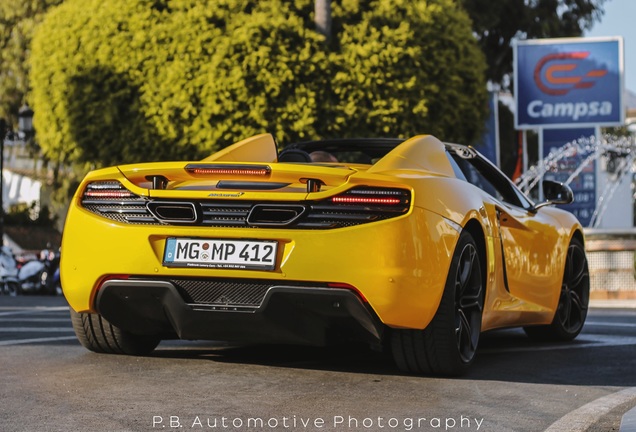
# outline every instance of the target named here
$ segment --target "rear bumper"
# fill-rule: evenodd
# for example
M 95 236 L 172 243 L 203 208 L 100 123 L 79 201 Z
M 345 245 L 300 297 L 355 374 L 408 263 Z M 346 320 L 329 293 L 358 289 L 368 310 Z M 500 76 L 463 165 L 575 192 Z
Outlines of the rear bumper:
M 193 300 L 174 282 L 167 280 L 139 279 L 110 279 L 102 285 L 96 298 L 96 310 L 113 325 L 135 334 L 158 335 L 163 338 L 215 340 L 250 343 L 286 343 L 322 346 L 337 341 L 355 340 L 378 344 L 382 339 L 384 326 L 370 308 L 353 292 L 347 289 L 300 286 L 273 285 L 268 287 L 260 304 L 251 306 L 215 303 L 188 303 Z
M 78 312 L 96 312 L 96 299 L 104 281 L 114 275 L 166 280 L 173 278 L 214 278 L 268 280 L 273 284 L 288 286 L 293 281 L 304 281 L 309 288 L 317 283 L 327 286 L 330 282 L 355 287 L 382 322 L 389 327 L 422 329 L 427 326 L 437 310 L 443 292 L 451 257 L 459 234 L 456 228 L 439 215 L 417 207 L 407 216 L 350 227 L 326 230 L 240 228 L 230 227 L 223 228 L 165 225 L 133 225 L 114 222 L 100 217 L 76 205 L 72 205 L 69 209 L 62 242 L 61 273 L 64 294 L 72 308 Z M 163 261 L 167 238 L 187 238 L 276 241 L 278 245 L 276 264 L 272 270 L 168 267 Z

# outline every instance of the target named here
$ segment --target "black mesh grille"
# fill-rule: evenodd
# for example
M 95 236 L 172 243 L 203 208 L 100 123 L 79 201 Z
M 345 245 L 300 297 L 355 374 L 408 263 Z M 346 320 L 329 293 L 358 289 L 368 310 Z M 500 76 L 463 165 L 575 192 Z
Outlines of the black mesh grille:
M 85 200 L 82 205 L 88 210 L 113 220 L 120 222 L 143 224 L 157 224 L 158 222 L 147 209 L 144 201 L 124 201 L 116 203 L 102 203 Z
M 243 307 L 247 306 L 252 307 L 259 307 L 268 289 L 273 286 L 271 282 L 259 282 L 215 280 L 180 279 L 170 280 L 178 289 L 186 302 L 190 304 L 196 304 L 215 305 L 227 307 L 236 306 Z

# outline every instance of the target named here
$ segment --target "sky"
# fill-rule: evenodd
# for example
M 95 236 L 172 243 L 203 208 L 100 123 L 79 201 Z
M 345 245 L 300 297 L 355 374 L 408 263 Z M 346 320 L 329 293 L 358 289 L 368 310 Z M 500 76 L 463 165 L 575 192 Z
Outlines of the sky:
M 636 94 L 636 0 L 607 0 L 604 4 L 604 8 L 605 12 L 600 22 L 596 22 L 590 31 L 586 31 L 585 37 L 622 36 L 624 45 L 625 83 L 625 88 Z

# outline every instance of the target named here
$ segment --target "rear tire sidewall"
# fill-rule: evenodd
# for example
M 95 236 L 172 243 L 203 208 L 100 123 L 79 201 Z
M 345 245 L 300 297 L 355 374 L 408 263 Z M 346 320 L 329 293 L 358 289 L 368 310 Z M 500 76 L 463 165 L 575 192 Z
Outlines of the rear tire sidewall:
M 79 313 L 70 308 L 70 312 L 73 328 L 80 343 L 87 349 L 94 352 L 101 353 L 120 354 L 142 356 L 150 354 L 156 348 L 160 341 L 160 337 L 135 335 L 112 325 L 100 315 L 95 313 Z
M 398 367 L 405 372 L 414 373 L 453 376 L 464 374 L 473 363 L 481 330 L 485 289 L 481 262 L 482 258 L 476 243 L 469 232 L 464 231 L 460 234 L 450 265 L 441 300 L 436 313 L 432 320 L 424 330 L 408 329 L 393 329 L 391 338 L 393 357 Z M 470 330 L 463 333 L 471 335 L 469 349 L 462 345 L 458 330 L 463 328 Z M 458 294 L 474 294 L 470 297 L 475 299 L 471 302 L 458 302 Z M 461 269 L 465 270 L 467 263 L 471 270 L 464 279 L 460 274 Z M 465 317 L 463 323 L 471 323 L 467 326 L 459 326 L 461 316 Z M 473 303 L 475 307 L 467 307 L 465 311 L 461 308 Z M 458 283 L 458 279 L 470 282 L 466 284 Z

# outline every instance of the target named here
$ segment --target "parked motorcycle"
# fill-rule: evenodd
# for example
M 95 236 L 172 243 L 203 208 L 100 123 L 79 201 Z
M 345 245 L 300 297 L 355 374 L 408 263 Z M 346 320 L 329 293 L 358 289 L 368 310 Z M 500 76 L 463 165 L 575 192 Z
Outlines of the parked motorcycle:
M 52 295 L 61 295 L 62 291 L 60 279 L 59 262 L 60 264 L 60 254 L 49 249 L 47 257 L 43 260 L 45 264 L 45 268 L 41 275 L 41 285 L 44 293 Z
M 21 292 L 28 294 L 36 294 L 40 292 L 41 288 L 41 274 L 45 267 L 44 263 L 39 260 L 31 260 L 24 263 L 19 269 L 18 276 Z
M 39 259 L 28 261 L 23 264 L 19 269 L 18 276 L 21 292 L 31 294 L 43 294 L 56 295 L 61 294 L 61 286 L 59 286 L 59 275 L 56 280 L 55 274 L 59 267 L 59 253 L 46 249 L 40 253 Z
M 15 296 L 20 293 L 20 286 L 18 278 L 18 271 L 16 261 L 12 251 L 9 247 L 3 245 L 0 249 L 0 294 Z

